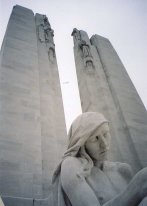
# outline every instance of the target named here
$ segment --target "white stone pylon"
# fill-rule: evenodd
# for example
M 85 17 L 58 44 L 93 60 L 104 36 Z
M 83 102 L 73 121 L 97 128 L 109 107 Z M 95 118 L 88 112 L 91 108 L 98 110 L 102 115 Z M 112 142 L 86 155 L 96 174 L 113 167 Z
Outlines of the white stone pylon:
M 134 171 L 135 172 L 146 166 L 147 166 L 147 152 L 146 148 L 147 142 L 147 113 L 136 90 L 131 81 L 124 67 L 117 54 L 113 48 L 109 40 L 105 38 L 98 35 L 95 35 L 90 39 L 85 31 L 74 29 L 72 33 L 74 41 L 74 50 L 75 60 L 78 82 L 81 101 L 82 111 L 84 112 L 91 111 L 103 113 L 107 119 L 111 122 L 110 124 L 112 140 L 111 151 L 109 155 L 109 159 L 115 161 L 126 162 L 131 165 Z
M 38 14 L 35 17 L 32 10 L 16 5 L 13 9 L 7 28 L 2 46 L 0 57 L 0 183 L 0 193 L 5 203 L 14 206 L 30 204 L 37 199 L 40 201 L 45 198 L 47 199 L 50 193 L 52 174 L 56 166 L 63 155 L 65 144 L 67 138 L 60 84 L 57 64 L 55 50 L 55 45 L 53 39 L 54 34 L 46 16 Z

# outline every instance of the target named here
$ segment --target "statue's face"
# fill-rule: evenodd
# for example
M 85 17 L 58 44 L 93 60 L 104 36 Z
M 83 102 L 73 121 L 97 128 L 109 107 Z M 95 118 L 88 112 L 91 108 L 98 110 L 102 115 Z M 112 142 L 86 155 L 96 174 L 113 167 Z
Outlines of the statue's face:
M 109 148 L 110 142 L 110 138 L 111 138 L 110 136 L 108 123 L 103 123 L 98 129 L 96 132 L 95 131 L 91 137 L 90 136 L 85 145 L 85 146 L 88 153 L 90 155 L 92 159 L 97 160 L 101 160 L 103 161 L 106 157 L 107 152 Z

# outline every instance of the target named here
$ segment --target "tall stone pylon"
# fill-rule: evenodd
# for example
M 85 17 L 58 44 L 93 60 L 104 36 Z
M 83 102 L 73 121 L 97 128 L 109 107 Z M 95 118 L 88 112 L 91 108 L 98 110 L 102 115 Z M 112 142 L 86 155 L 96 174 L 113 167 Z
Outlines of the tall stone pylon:
M 147 166 L 147 152 L 146 148 L 147 144 L 147 113 L 145 108 L 138 94 L 125 69 L 123 65 L 116 52 L 112 46 L 109 40 L 105 38 L 98 35 L 95 35 L 90 39 L 85 31 L 79 30 L 75 28 L 72 33 L 73 38 L 74 42 L 74 52 L 77 75 L 82 109 L 83 112 L 92 111 L 100 112 L 104 114 L 106 118 L 110 121 L 110 125 L 112 140 L 110 153 L 109 160 L 125 162 L 130 164 L 135 172 L 144 167 Z
M 25 205 L 34 205 L 34 201 L 40 200 L 43 201 L 48 198 L 51 188 L 51 182 L 52 174 L 62 155 L 65 149 L 66 137 L 66 131 L 64 114 L 57 63 L 56 59 L 55 46 L 53 39 L 53 31 L 46 16 L 38 14 L 34 15 L 32 11 L 26 8 L 16 5 L 13 9 L 2 45 L 0 57 L 0 193 L 5 204 L 10 206 Z

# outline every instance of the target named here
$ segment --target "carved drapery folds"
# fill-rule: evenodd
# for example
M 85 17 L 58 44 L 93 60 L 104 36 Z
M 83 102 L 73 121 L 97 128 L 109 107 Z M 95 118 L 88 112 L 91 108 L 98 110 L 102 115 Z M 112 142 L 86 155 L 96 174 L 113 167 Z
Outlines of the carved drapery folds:
M 43 30 L 44 32 L 44 25 L 41 23 L 38 27 L 38 37 L 40 41 L 41 42 L 45 42 L 45 38 L 44 34 Z
M 84 65 L 87 67 L 92 66 L 93 68 L 93 59 L 91 53 L 90 46 L 85 42 L 87 41 L 82 40 L 79 42 L 79 46 L 82 51 L 82 57 L 84 60 Z
M 74 38 L 74 42 L 75 44 L 81 41 L 81 35 L 79 30 L 75 28 L 74 27 L 72 34 L 71 34 L 73 37 Z
M 81 55 L 84 62 L 84 66 L 89 68 L 90 67 L 94 68 L 93 58 L 91 52 L 91 50 L 89 42 L 86 42 L 86 40 L 82 38 L 81 30 L 80 32 L 78 29 L 74 28 L 72 33 L 71 35 L 73 36 L 74 40 L 74 44 L 77 45 L 80 50 L 81 50 L 82 54 L 83 55 Z
M 40 25 L 38 27 L 38 37 L 41 43 L 46 43 L 47 48 L 48 52 L 48 53 L 49 58 L 52 62 L 55 56 L 55 46 L 53 38 L 54 36 L 54 30 L 52 29 L 50 24 L 46 16 L 46 15 L 41 16 L 43 17 L 41 23 L 40 21 Z

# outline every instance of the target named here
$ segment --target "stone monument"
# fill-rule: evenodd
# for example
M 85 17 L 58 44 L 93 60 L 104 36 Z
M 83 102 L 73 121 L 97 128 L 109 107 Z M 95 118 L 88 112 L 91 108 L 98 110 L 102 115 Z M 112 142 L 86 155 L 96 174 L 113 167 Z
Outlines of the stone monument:
M 96 112 L 100 112 L 104 114 L 109 121 L 110 119 L 112 139 L 110 159 L 114 161 L 126 162 L 130 164 L 135 172 L 146 166 L 147 166 L 147 151 L 146 147 L 147 143 L 147 113 L 145 108 L 138 94 L 125 69 L 123 65 L 116 52 L 112 46 L 109 40 L 105 38 L 98 35 L 93 35 L 90 40 L 85 31 L 79 30 L 75 28 L 72 33 L 73 38 L 74 42 L 74 50 L 75 60 L 78 82 L 81 101 L 82 111 L 85 112 L 91 111 Z
M 0 194 L 6 206 L 29 205 L 33 205 L 36 199 L 44 199 L 48 197 L 50 192 L 51 180 L 53 171 L 60 159 L 65 149 L 66 143 L 66 131 L 63 107 L 57 64 L 55 49 L 55 45 L 53 39 L 54 33 L 46 16 L 39 14 L 34 15 L 32 11 L 26 8 L 16 5 L 13 9 L 7 28 L 1 50 L 0 73 Z
M 82 108 L 83 112 L 88 112 L 93 113 L 98 112 L 103 113 L 106 118 L 98 116 L 97 121 L 89 121 L 89 115 L 86 128 L 84 123 L 82 128 L 79 121 L 74 123 L 69 133 L 70 139 L 67 152 L 65 149 L 67 138 L 61 91 L 57 64 L 54 40 L 54 32 L 50 24 L 46 15 L 36 14 L 35 17 L 31 10 L 17 5 L 13 9 L 7 28 L 3 42 L 0 55 L 0 195 L 6 206 L 34 206 L 42 205 L 47 206 L 70 205 L 70 198 L 65 198 L 66 204 L 63 200 L 67 193 L 74 197 L 74 193 L 78 183 L 75 186 L 70 184 L 71 188 L 67 187 L 65 179 L 68 174 L 68 181 L 72 176 L 72 172 L 79 170 L 76 177 L 82 181 L 94 168 L 94 163 L 93 159 L 99 150 L 95 149 L 94 144 L 91 148 L 91 136 L 86 136 L 92 131 L 93 133 L 97 127 L 99 135 L 103 131 L 108 129 L 108 119 L 110 122 L 110 132 L 112 137 L 110 153 L 108 157 L 109 163 L 112 161 L 124 162 L 121 169 L 117 167 L 117 175 L 123 178 L 122 184 L 117 187 L 122 189 L 124 185 L 124 181 L 130 180 L 130 170 L 128 164 L 132 167 L 134 173 L 147 166 L 147 152 L 146 148 L 147 142 L 147 113 L 126 71 L 119 58 L 108 39 L 94 34 L 90 40 L 85 31 L 79 30 L 75 28 L 72 33 L 74 40 L 74 51 Z M 52 175 L 65 150 L 64 158 L 69 157 L 75 157 L 80 159 L 82 166 L 72 169 L 77 163 L 67 162 L 63 168 L 62 188 L 61 188 L 60 175 L 61 163 L 54 174 L 53 182 L 57 183 L 55 205 L 51 203 L 51 195 L 55 185 L 51 185 Z M 139 183 L 142 190 L 141 194 L 145 194 L 142 198 L 146 197 L 146 182 L 142 180 L 146 178 L 146 169 L 143 170 Z M 106 201 L 107 195 L 112 197 L 114 194 L 108 194 L 104 197 L 103 195 L 98 196 L 102 205 Z M 103 165 L 101 160 L 97 168 L 103 171 L 107 168 L 107 164 Z M 101 140 L 104 150 L 108 150 L 103 141 L 96 136 L 96 140 L 99 146 Z M 113 182 L 110 189 L 116 190 L 117 186 Z M 94 188 L 93 179 L 86 179 Z M 93 205 L 97 203 L 93 199 L 89 199 Z M 112 175 L 115 181 L 115 173 L 111 171 Z M 76 136 L 78 130 L 81 136 Z M 97 177 L 98 172 L 93 172 Z M 100 123 L 106 123 L 104 127 Z M 111 164 L 108 169 L 112 169 Z M 108 182 L 111 183 L 111 177 Z M 109 192 L 104 189 L 103 192 Z M 77 198 L 77 206 L 83 203 L 78 204 Z M 102 181 L 101 184 L 106 183 Z

